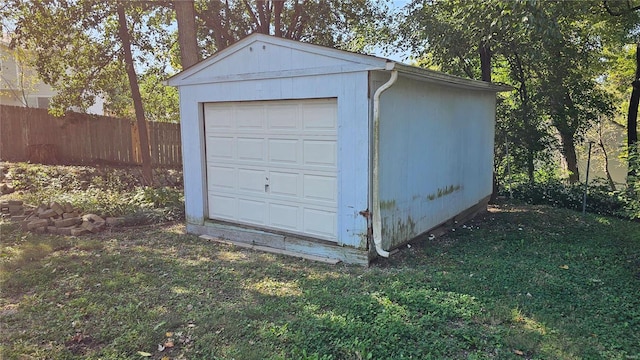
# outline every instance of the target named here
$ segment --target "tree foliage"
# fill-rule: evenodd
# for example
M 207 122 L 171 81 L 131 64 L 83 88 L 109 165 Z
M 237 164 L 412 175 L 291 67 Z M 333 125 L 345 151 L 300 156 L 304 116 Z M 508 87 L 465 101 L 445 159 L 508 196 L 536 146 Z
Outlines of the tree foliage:
M 126 81 L 122 45 L 117 35 L 118 23 L 115 8 L 117 2 L 99 2 L 88 0 L 47 1 L 41 0 L 11 0 L 12 4 L 5 15 L 11 17 L 15 23 L 15 30 L 12 36 L 12 46 L 27 49 L 33 56 L 31 62 L 43 80 L 54 88 L 57 94 L 52 100 L 52 108 L 54 112 L 60 113 L 70 109 L 85 110 L 94 103 L 96 96 L 105 97 L 108 103 L 117 90 L 114 85 L 122 81 Z M 169 34 L 167 29 L 156 26 L 157 17 L 152 6 L 141 3 L 127 2 L 127 15 L 131 20 L 131 30 L 132 42 L 137 49 L 135 62 L 142 67 L 151 60 L 149 54 L 154 51 L 154 59 L 167 57 L 167 45 L 163 42 Z
M 519 158 L 531 181 L 533 181 L 535 161 L 548 149 L 556 144 L 563 156 L 572 182 L 578 181 L 579 175 L 575 144 L 580 142 L 584 133 L 600 115 L 607 116 L 613 111 L 611 97 L 603 88 L 599 78 L 602 74 L 601 55 L 604 41 L 616 37 L 610 33 L 603 35 L 607 28 L 602 4 L 597 1 L 566 2 L 558 1 L 504 1 L 472 2 L 460 0 L 415 0 L 407 6 L 405 16 L 396 28 L 399 42 L 418 55 L 427 55 L 444 71 L 477 79 L 488 77 L 481 74 L 489 56 L 494 79 L 513 85 L 517 89 L 501 103 L 498 138 L 513 142 L 513 155 Z
M 387 1 L 363 0 L 262 0 L 172 1 L 158 0 L 154 1 L 124 1 L 128 18 L 136 68 L 142 83 L 170 75 L 183 68 L 182 63 L 190 65 L 196 61 L 226 47 L 253 32 L 259 32 L 308 42 L 360 51 L 376 36 L 375 32 L 387 18 Z M 52 85 L 58 93 L 52 102 L 52 109 L 59 113 L 71 108 L 84 110 L 93 104 L 96 96 L 104 96 L 108 112 L 118 115 L 132 114 L 132 103 L 124 104 L 130 94 L 123 65 L 123 52 L 117 33 L 116 1 L 110 2 L 87 0 L 7 0 L 8 5 L 0 8 L 3 17 L 9 19 L 14 29 L 13 46 L 26 48 L 34 53 L 33 64 L 45 82 Z M 141 91 L 155 120 L 172 121 L 177 118 L 176 89 L 164 89 L 160 91 L 150 86 L 143 86 Z M 149 107 L 163 104 L 171 107 L 171 115 L 161 116 L 165 111 Z M 179 53 L 182 48 L 187 51 L 183 54 Z
M 261 33 L 333 47 L 362 50 L 367 42 L 361 40 L 373 36 L 387 18 L 389 0 L 378 1 L 372 0 L 261 0 L 250 1 L 245 0 L 220 0 L 216 1 L 197 2 L 196 7 L 197 17 L 199 21 L 199 40 L 206 55 L 218 50 L 223 49 L 251 33 Z

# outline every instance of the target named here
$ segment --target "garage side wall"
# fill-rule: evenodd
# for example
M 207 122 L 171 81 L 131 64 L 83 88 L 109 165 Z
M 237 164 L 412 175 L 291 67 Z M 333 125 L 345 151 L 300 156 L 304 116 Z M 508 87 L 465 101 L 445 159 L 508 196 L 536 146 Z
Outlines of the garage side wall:
M 219 102 L 333 98 L 337 98 L 338 134 L 338 151 L 337 155 L 338 177 L 337 230 L 338 244 L 362 249 L 366 249 L 367 221 L 359 212 L 368 208 L 368 128 L 367 72 L 361 72 L 330 74 L 314 76 L 280 77 L 275 73 L 269 78 L 241 81 L 232 81 L 180 86 L 185 196 L 185 207 L 187 224 L 202 225 L 208 220 L 207 207 L 206 150 L 204 139 L 204 123 L 203 104 Z
M 495 93 L 451 87 L 399 77 L 398 81 L 382 95 L 380 103 L 380 193 L 383 247 L 390 250 L 452 218 L 486 198 L 492 191 L 492 179 L 495 109 Z

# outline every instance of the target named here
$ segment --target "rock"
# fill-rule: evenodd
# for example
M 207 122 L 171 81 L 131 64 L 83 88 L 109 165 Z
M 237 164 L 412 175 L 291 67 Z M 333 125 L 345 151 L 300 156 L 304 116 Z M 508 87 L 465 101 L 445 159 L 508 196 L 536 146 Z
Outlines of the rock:
M 100 231 L 105 226 L 105 222 L 97 222 L 93 223 L 88 221 L 83 221 L 81 225 L 80 224 L 81 228 L 85 229 L 93 233 L 96 233 Z
M 73 236 L 78 236 L 90 233 L 90 231 L 86 229 L 82 228 L 72 228 L 70 231 L 70 235 Z
M 27 224 L 27 229 L 29 230 L 33 230 L 39 228 L 44 228 L 49 225 L 47 219 L 41 219 L 37 220 L 29 221 Z
M 10 217 L 11 221 L 18 222 L 20 222 L 26 220 L 28 216 L 26 215 L 14 215 Z
M 47 205 L 43 204 L 37 207 L 26 205 L 20 200 L 6 200 L 0 202 L 0 216 L 11 219 L 12 221 L 19 222 L 24 231 L 31 231 L 39 233 L 43 233 L 48 232 L 53 234 L 78 236 L 90 233 L 98 233 L 106 227 L 107 221 L 98 215 L 92 214 L 88 214 L 82 215 L 80 211 L 67 202 L 52 202 Z M 111 223 L 117 223 L 124 222 L 123 218 L 110 218 Z
M 55 220 L 54 223 L 55 227 L 59 228 L 64 227 L 68 227 L 80 224 L 82 223 L 82 220 L 78 217 L 71 217 L 69 218 L 64 218 L 59 220 Z
M 60 227 L 62 228 L 57 228 L 57 233 L 60 235 L 72 236 L 72 230 L 77 228 L 73 227 Z
M 83 221 L 87 221 L 93 223 L 101 222 L 104 223 L 105 221 L 104 219 L 97 215 L 93 214 L 85 214 L 87 215 L 83 215 L 82 218 Z
M 52 202 L 49 207 L 50 207 L 51 210 L 55 211 L 57 215 L 61 215 L 65 212 L 64 208 L 60 204 L 56 202 Z
M 11 215 L 23 215 L 24 213 L 24 207 L 21 205 L 15 205 L 9 204 L 8 206 L 8 210 Z
M 71 213 L 75 211 L 74 207 L 70 204 L 70 203 L 66 202 L 63 204 L 64 212 L 67 213 Z
M 62 217 L 63 219 L 70 218 L 80 217 L 82 215 L 77 212 L 73 211 L 71 212 L 66 212 L 62 214 Z
M 42 219 L 45 219 L 57 216 L 58 215 L 54 210 L 50 209 L 45 209 L 47 210 L 44 210 L 38 214 L 38 217 Z

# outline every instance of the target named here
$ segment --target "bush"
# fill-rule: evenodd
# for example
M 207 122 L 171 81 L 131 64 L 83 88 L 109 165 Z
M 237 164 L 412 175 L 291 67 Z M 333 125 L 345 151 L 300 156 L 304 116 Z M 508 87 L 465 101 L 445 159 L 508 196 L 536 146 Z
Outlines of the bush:
M 182 188 L 174 184 L 182 184 L 181 174 L 174 170 L 156 169 L 156 178 L 164 185 L 155 187 L 142 187 L 138 168 L 96 168 L 84 166 L 53 166 L 18 163 L 8 165 L 7 178 L 17 191 L 17 195 L 27 203 L 35 205 L 53 202 L 67 202 L 87 213 L 92 213 L 105 217 L 125 217 L 127 223 L 133 224 L 154 223 L 165 221 L 172 221 L 184 219 L 184 204 Z
M 565 184 L 558 180 L 550 179 L 544 182 L 530 183 L 520 184 L 512 188 L 513 198 L 528 204 L 541 205 L 548 205 L 560 208 L 565 208 L 582 211 L 584 191 L 584 184 Z M 589 186 L 587 192 L 587 202 L 586 211 L 602 215 L 614 216 L 626 219 L 636 220 L 640 220 L 640 200 L 633 191 L 612 191 L 604 184 L 595 183 Z

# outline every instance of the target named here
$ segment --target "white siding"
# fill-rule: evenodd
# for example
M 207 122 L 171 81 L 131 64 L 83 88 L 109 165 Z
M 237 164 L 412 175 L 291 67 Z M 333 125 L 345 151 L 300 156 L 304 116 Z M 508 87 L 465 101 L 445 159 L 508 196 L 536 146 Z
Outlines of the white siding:
M 457 215 L 492 193 L 493 150 L 495 107 L 495 93 L 449 87 L 400 77 L 396 83 L 382 95 L 380 109 L 380 194 L 383 243 L 385 249 L 393 248 Z

